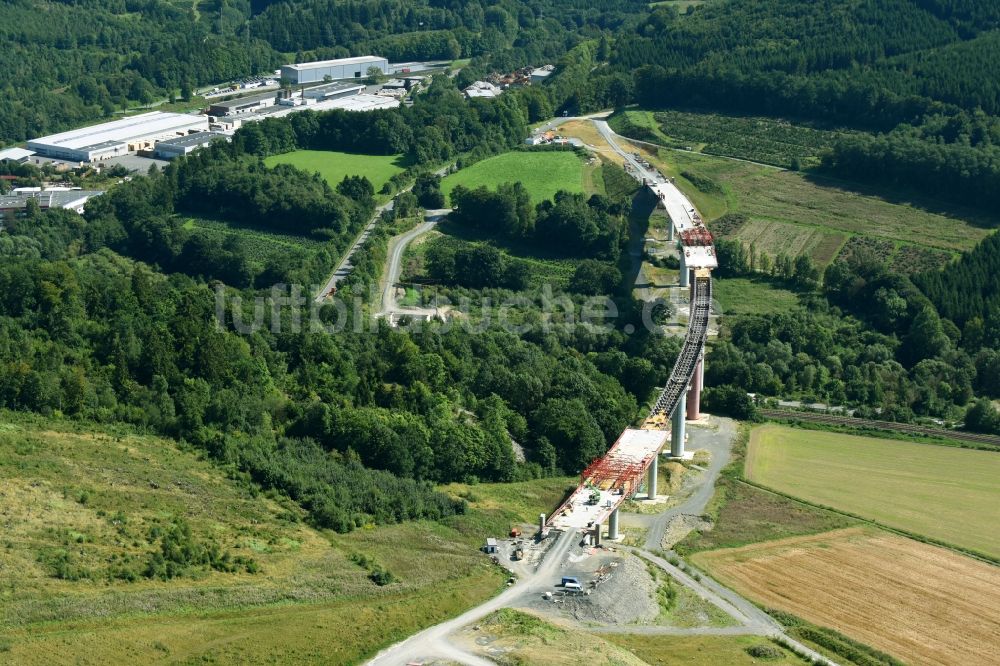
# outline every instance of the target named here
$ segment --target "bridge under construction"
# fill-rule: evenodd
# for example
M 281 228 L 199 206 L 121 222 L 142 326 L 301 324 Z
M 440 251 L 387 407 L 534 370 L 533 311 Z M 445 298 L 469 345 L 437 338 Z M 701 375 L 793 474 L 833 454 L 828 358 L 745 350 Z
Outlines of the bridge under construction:
M 656 499 L 658 467 L 661 452 L 669 440 L 671 459 L 683 459 L 689 456 L 685 450 L 685 421 L 699 419 L 703 380 L 704 352 L 711 312 L 712 294 L 711 271 L 719 266 L 712 236 L 691 203 L 670 180 L 647 172 L 635 161 L 627 156 L 640 174 L 647 174 L 643 179 L 669 217 L 669 240 L 678 244 L 680 260 L 679 286 L 689 288 L 690 313 L 683 345 L 666 384 L 654 404 L 649 416 L 640 428 L 625 430 L 604 456 L 591 463 L 582 473 L 580 485 L 546 522 L 545 526 L 560 530 L 593 530 L 595 543 L 599 543 L 606 523 L 608 539 L 617 539 L 619 506 L 639 492 L 645 478 L 648 499 Z

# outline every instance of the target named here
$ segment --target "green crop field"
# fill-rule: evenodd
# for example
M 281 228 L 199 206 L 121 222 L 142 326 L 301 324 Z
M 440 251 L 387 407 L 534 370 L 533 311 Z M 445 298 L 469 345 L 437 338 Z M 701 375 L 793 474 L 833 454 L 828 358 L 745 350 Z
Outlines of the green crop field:
M 747 278 L 724 278 L 713 280 L 713 297 L 718 301 L 724 315 L 757 314 L 771 314 L 789 311 L 799 304 L 798 298 L 795 293 L 764 281 Z
M 557 191 L 564 190 L 576 193 L 584 193 L 584 162 L 572 152 L 533 152 L 517 151 L 504 154 L 478 162 L 445 178 L 442 184 L 442 190 L 447 196 L 456 186 L 461 185 L 471 189 L 487 185 L 491 190 L 501 183 L 522 181 L 535 203 L 552 198 Z
M 753 430 L 746 460 L 746 475 L 750 480 L 802 499 L 852 513 L 891 526 L 1000 558 L 1000 483 L 1000 454 L 996 453 L 769 425 Z
M 265 164 L 270 167 L 280 164 L 290 164 L 305 171 L 318 172 L 333 188 L 347 176 L 361 175 L 367 177 L 373 183 L 376 193 L 394 175 L 403 171 L 407 166 L 403 157 L 398 155 L 392 156 L 356 154 L 332 151 L 300 150 L 265 158 Z
M 195 454 L 166 439 L 134 434 L 125 428 L 98 428 L 70 422 L 0 412 L 0 496 L 5 522 L 0 549 L 0 663 L 35 664 L 65 663 L 66 655 L 75 655 L 80 663 L 154 662 L 269 663 L 357 663 L 386 645 L 481 602 L 499 590 L 505 575 L 477 550 L 484 536 L 507 531 L 511 522 L 531 522 L 560 503 L 569 479 L 550 479 L 507 485 L 448 486 L 445 491 L 468 498 L 470 510 L 446 524 L 422 522 L 362 529 L 343 535 L 313 529 L 304 523 L 304 511 L 276 494 L 261 495 Z M 213 544 L 233 555 L 252 559 L 260 571 L 225 572 L 197 566 L 170 581 L 145 577 L 142 569 L 158 546 L 154 530 L 182 518 L 196 543 Z M 350 556 L 363 553 L 394 574 L 396 581 L 379 588 Z

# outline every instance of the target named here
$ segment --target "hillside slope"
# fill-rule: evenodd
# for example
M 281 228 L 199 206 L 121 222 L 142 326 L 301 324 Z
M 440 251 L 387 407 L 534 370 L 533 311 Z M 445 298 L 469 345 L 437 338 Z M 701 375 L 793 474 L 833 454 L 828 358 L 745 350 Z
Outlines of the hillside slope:
M 217 664 L 276 659 L 284 663 L 352 663 L 385 645 L 495 593 L 503 577 L 476 549 L 482 530 L 517 517 L 473 509 L 452 527 L 426 522 L 358 530 L 348 536 L 321 532 L 302 523 L 303 510 L 286 499 L 259 495 L 249 483 L 227 478 L 217 467 L 166 439 L 0 412 L 0 657 L 18 663 L 96 663 L 207 660 Z M 557 502 L 564 480 L 537 485 L 539 505 Z M 381 587 L 373 581 L 380 570 L 391 573 Z M 525 508 L 528 517 L 540 507 Z

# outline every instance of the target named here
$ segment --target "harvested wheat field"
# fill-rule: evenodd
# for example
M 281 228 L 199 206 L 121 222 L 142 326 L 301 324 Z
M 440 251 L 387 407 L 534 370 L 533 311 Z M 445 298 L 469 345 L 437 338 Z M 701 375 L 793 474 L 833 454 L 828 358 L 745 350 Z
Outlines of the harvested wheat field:
M 697 554 L 692 559 L 721 581 L 760 603 L 792 613 L 821 626 L 827 626 L 911 664 L 995 664 L 1000 640 L 1000 568 L 941 548 L 870 528 L 850 528 L 831 532 Z

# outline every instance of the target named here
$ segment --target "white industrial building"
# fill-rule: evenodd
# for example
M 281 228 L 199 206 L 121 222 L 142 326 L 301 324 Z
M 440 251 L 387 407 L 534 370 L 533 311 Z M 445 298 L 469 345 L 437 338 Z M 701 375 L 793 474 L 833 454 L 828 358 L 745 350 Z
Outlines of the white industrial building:
M 168 160 L 188 154 L 200 148 L 208 146 L 214 141 L 223 140 L 227 141 L 231 140 L 229 136 L 220 132 L 208 131 L 210 132 L 199 132 L 158 142 L 155 148 L 154 157 Z
M 348 58 L 286 65 L 281 68 L 281 78 L 296 84 L 323 82 L 327 76 L 332 80 L 359 79 L 367 76 L 368 69 L 374 66 L 379 68 L 383 74 L 387 74 L 389 70 L 389 64 L 386 58 L 375 56 L 363 56 Z
M 532 84 L 540 84 L 544 82 L 551 76 L 554 71 L 554 65 L 546 65 L 531 71 L 530 80 Z
M 303 98 L 319 101 L 324 101 L 338 99 L 362 93 L 365 89 L 364 85 L 354 83 L 338 82 L 318 86 L 304 90 L 302 94 Z
M 29 157 L 36 154 L 32 151 L 16 147 L 12 147 L 4 150 L 0 150 L 0 162 L 7 161 L 19 163 L 23 163 L 27 161 Z
M 40 188 L 18 188 L 8 195 L 0 196 L 0 219 L 23 216 L 26 211 L 29 201 L 36 201 L 40 209 L 61 208 L 71 210 L 82 214 L 86 200 L 105 193 L 102 191 L 65 188 L 51 188 L 44 190 Z
M 229 116 L 234 116 L 247 113 L 255 113 L 276 104 L 281 94 L 279 90 L 266 93 L 238 98 L 230 100 L 212 103 L 209 108 L 209 114 L 216 117 Z
M 86 127 L 28 141 L 28 149 L 47 157 L 82 162 L 89 162 L 124 155 L 132 151 L 152 149 L 156 142 L 208 129 L 208 117 L 174 113 L 150 112 L 102 124 Z

